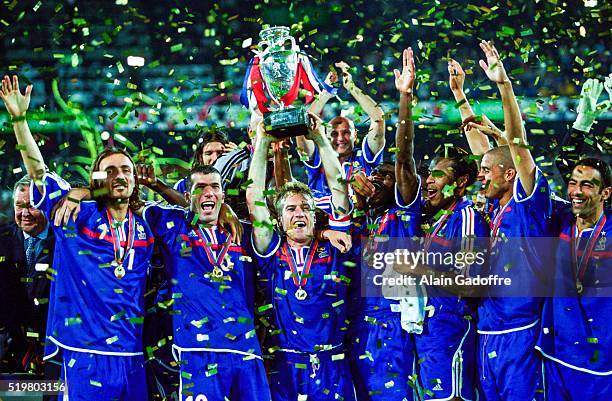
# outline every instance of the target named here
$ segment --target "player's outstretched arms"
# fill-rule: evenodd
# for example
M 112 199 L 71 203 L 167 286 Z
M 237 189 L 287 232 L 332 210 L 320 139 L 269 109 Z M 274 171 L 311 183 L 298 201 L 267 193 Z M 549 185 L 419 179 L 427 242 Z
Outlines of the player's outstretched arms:
M 272 240 L 274 227 L 271 220 L 271 216 L 267 206 L 265 197 L 267 154 L 271 144 L 275 139 L 267 134 L 262 122 L 257 127 L 257 131 L 255 143 L 255 148 L 249 169 L 248 182 L 250 183 L 246 191 L 246 199 L 253 227 L 253 234 L 254 246 L 259 253 L 265 253 Z
M 42 192 L 41 180 L 46 170 L 45 162 L 26 121 L 26 114 L 28 110 L 33 86 L 28 84 L 23 94 L 20 91 L 18 77 L 13 75 L 12 79 L 5 75 L 1 82 L 0 97 L 4 102 L 5 106 L 11 117 L 13 127 L 22 158 L 28 174 L 36 184 Z
M 455 60 L 451 58 L 448 62 L 449 86 L 457 104 L 461 115 L 463 129 L 471 152 L 475 155 L 482 155 L 488 151 L 491 147 L 487 136 L 483 133 L 476 130 L 469 129 L 467 124 L 471 121 L 475 121 L 476 117 L 467 98 L 464 89 L 465 78 L 466 74 L 461 65 Z
M 415 160 L 413 156 L 414 150 L 414 124 L 412 120 L 412 112 L 413 90 L 415 78 L 415 67 L 412 49 L 409 47 L 403 51 L 402 60 L 402 71 L 394 70 L 396 88 L 400 94 L 398 121 L 396 133 L 396 145 L 397 149 L 395 167 L 396 180 L 399 191 L 404 201 L 408 204 L 413 201 L 418 191 L 418 183 Z
M 325 127 L 321 119 L 313 114 L 309 114 L 311 123 L 309 128 L 308 139 L 312 140 L 318 148 L 327 183 L 331 191 L 332 200 L 332 204 L 335 210 L 341 215 L 345 215 L 349 213 L 350 207 L 348 192 L 348 187 L 339 160 L 328 139 L 325 132 Z
M 349 71 L 350 66 L 346 63 L 342 61 L 335 64 L 342 71 L 342 79 L 343 85 L 346 89 L 353 97 L 367 114 L 370 120 L 370 126 L 366 138 L 368 146 L 373 154 L 378 154 L 381 149 L 383 149 L 385 142 L 385 129 L 384 110 L 372 98 L 361 90 L 354 82 L 352 76 Z
M 489 79 L 497 84 L 502 100 L 504 115 L 504 123 L 506 130 L 506 137 L 521 184 L 526 193 L 532 193 L 535 182 L 536 166 L 527 143 L 520 111 L 512 86 L 510 79 L 508 77 L 498 52 L 492 43 L 482 40 L 480 46 L 486 56 L 486 61 L 480 59 L 479 64 Z

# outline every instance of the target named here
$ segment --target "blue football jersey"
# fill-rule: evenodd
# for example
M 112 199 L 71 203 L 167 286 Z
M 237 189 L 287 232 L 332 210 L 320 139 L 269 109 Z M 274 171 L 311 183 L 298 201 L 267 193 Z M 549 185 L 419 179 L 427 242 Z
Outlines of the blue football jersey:
M 376 219 L 365 219 L 353 228 L 353 246 L 352 251 L 358 266 L 350 271 L 351 285 L 349 297 L 349 315 L 352 321 L 362 320 L 365 316 L 386 318 L 393 316 L 399 312 L 397 300 L 385 298 L 380 287 L 374 285 L 374 276 L 382 274 L 381 270 L 366 267 L 362 257 L 370 257 L 373 252 L 393 252 L 401 243 L 397 240 L 402 238 L 401 245 L 409 248 L 411 245 L 407 238 L 416 238 L 422 235 L 421 224 L 421 212 L 422 208 L 420 179 L 417 193 L 414 200 L 408 204 L 403 200 L 396 184 L 395 191 L 395 201 L 392 207 Z M 364 248 L 375 244 L 375 249 L 364 249 Z M 387 238 L 391 240 L 386 243 Z
M 149 271 L 154 239 L 148 226 L 140 216 L 130 213 L 123 223 L 110 222 L 105 207 L 95 201 L 82 201 L 80 213 L 74 223 L 71 219 L 66 227 L 53 227 L 56 240 L 49 304 L 46 357 L 59 351 L 57 346 L 74 351 L 82 351 L 112 355 L 137 355 L 142 353 L 142 336 L 144 313 L 144 292 Z M 44 186 L 41 194 L 35 185 L 31 185 L 31 203 L 50 219 L 50 213 L 53 208 L 70 189 L 70 185 L 54 173 L 47 173 L 42 179 Z M 115 273 L 115 242 L 121 242 L 117 250 L 123 259 L 124 277 L 118 278 Z
M 254 249 L 260 272 L 260 285 L 264 292 L 265 304 L 259 309 L 264 315 L 268 327 L 266 337 L 266 349 L 270 352 L 280 349 L 311 353 L 342 346 L 346 328 L 346 296 L 349 284 L 347 270 L 351 262 L 350 253 L 343 254 L 331 245 L 329 241 L 314 241 L 310 246 L 297 249 L 291 247 L 275 232 L 266 253 L 260 254 Z M 300 287 L 304 293 L 300 296 Z
M 250 241 L 250 226 L 245 225 L 244 236 L 240 246 L 233 241 L 228 242 L 229 234 L 216 226 L 206 228 L 193 226 L 194 214 L 180 207 L 165 207 L 154 203 L 146 204 L 143 215 L 156 237 L 161 240 L 165 263 L 172 286 L 174 339 L 175 346 L 182 350 L 195 351 L 219 351 L 243 353 L 260 357 L 261 351 L 255 331 L 254 323 L 255 271 L 251 256 Z M 219 266 L 221 277 L 215 277 L 215 263 Z
M 183 193 L 188 192 L 188 189 L 186 187 L 186 178 L 182 178 L 174 184 L 173 189 L 181 193 Z
M 540 318 L 542 299 L 534 296 L 516 297 L 508 294 L 535 294 L 542 291 L 547 285 L 550 264 L 542 251 L 550 234 L 550 219 L 552 211 L 551 194 L 549 184 L 540 169 L 536 167 L 534 186 L 532 194 L 526 194 L 518 178 L 514 182 L 513 197 L 503 208 L 498 206 L 491 217 L 491 236 L 493 240 L 489 262 L 490 274 L 497 275 L 501 278 L 511 278 L 512 286 L 497 285 L 489 288 L 478 309 L 478 331 L 497 332 L 522 328 L 534 325 Z M 532 240 L 538 236 L 539 240 Z
M 306 168 L 308 186 L 311 188 L 317 206 L 329 214 L 331 210 L 331 192 L 327 183 L 322 163 L 318 149 L 315 147 L 312 157 L 307 161 L 303 162 Z M 370 175 L 373 169 L 383 161 L 383 154 L 384 146 L 377 154 L 373 154 L 367 143 L 367 138 L 363 138 L 361 149 L 354 149 L 351 157 L 342 163 L 345 179 L 349 182 L 353 174 L 359 171 L 364 171 L 366 175 Z
M 598 375 L 612 375 L 612 331 L 609 326 L 612 319 L 612 246 L 607 239 L 607 234 L 612 232 L 612 212 L 608 210 L 604 213 L 606 220 L 600 219 L 601 228 L 597 229 L 597 224 L 593 227 L 576 234 L 575 217 L 570 214 L 565 214 L 556 254 L 555 287 L 555 297 L 546 298 L 542 315 L 541 329 L 538 346 L 544 356 L 571 368 Z M 584 272 L 580 275 L 575 263 L 576 257 L 579 261 L 584 257 Z M 582 292 L 578 294 L 578 286 L 582 286 Z M 575 253 L 572 252 L 572 246 L 576 247 Z
M 474 209 L 472 201 L 464 197 L 458 201 L 450 214 L 442 214 L 433 224 L 429 230 L 431 236 L 425 241 L 429 244 L 427 252 L 445 255 L 452 254 L 454 258 L 463 252 L 482 252 L 484 264 L 465 265 L 462 261 L 453 260 L 453 263 L 443 264 L 440 259 L 432 258 L 432 262 L 427 266 L 440 271 L 446 271 L 471 277 L 484 272 L 489 241 L 490 227 L 482 215 Z M 443 311 L 456 314 L 461 316 L 474 313 L 474 305 L 470 301 L 460 297 L 454 296 L 449 292 L 437 286 L 427 286 L 428 303 L 435 307 L 436 311 Z

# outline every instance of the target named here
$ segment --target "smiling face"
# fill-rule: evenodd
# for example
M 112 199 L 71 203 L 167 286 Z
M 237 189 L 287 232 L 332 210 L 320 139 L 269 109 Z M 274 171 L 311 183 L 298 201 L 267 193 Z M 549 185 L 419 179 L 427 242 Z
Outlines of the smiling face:
M 330 134 L 330 141 L 333 149 L 337 152 L 340 157 L 346 157 L 350 155 L 353 150 L 354 144 L 356 137 L 356 133 L 346 119 L 343 118 L 336 120 L 340 122 L 335 122 L 332 119 L 332 130 Z
M 374 209 L 386 206 L 394 203 L 395 175 L 394 165 L 387 163 L 383 163 L 374 169 L 368 179 L 375 186 L 375 191 L 373 195 L 366 200 L 369 207 Z
M 15 222 L 21 230 L 31 236 L 36 236 L 43 230 L 46 225 L 46 219 L 43 213 L 39 210 L 32 207 L 30 203 L 29 194 L 29 186 L 20 186 L 15 190 L 14 199 Z
M 481 164 L 477 179 L 482 185 L 482 191 L 488 199 L 501 199 L 508 191 L 512 191 L 512 187 L 516 173 L 514 169 L 504 165 L 498 161 L 494 155 L 490 153 L 486 153 L 481 160 Z
M 218 220 L 220 209 L 225 197 L 221 184 L 221 176 L 217 173 L 211 173 L 207 174 L 199 172 L 191 173 L 191 184 L 190 193 L 186 193 L 186 198 L 190 205 L 190 210 L 198 215 L 198 222 L 209 225 L 216 225 Z
M 106 172 L 106 179 L 104 185 L 107 191 L 107 197 L 111 200 L 115 200 L 128 199 L 133 193 L 135 186 L 135 182 L 134 167 L 131 161 L 126 155 L 119 153 L 115 153 L 103 158 L 100 162 L 98 171 Z
M 452 160 L 444 158 L 437 158 L 431 161 L 430 172 L 426 180 L 426 196 L 427 206 L 431 212 L 436 212 L 449 207 L 456 197 L 455 191 L 452 187 L 455 183 L 455 173 Z
M 213 165 L 218 158 L 223 155 L 225 151 L 225 147 L 223 143 L 219 142 L 209 142 L 204 145 L 201 152 L 200 156 L 200 160 L 202 165 Z
M 297 243 L 304 244 L 308 243 L 314 236 L 315 215 L 314 202 L 313 198 L 300 193 L 291 193 L 282 201 L 281 225 L 288 238 Z
M 598 170 L 590 166 L 578 165 L 574 169 L 570 180 L 568 184 L 568 196 L 571 202 L 572 211 L 574 215 L 584 218 L 588 218 L 599 213 L 600 209 L 603 209 L 604 202 L 609 199 L 612 191 L 612 187 L 603 188 L 603 184 L 601 174 Z

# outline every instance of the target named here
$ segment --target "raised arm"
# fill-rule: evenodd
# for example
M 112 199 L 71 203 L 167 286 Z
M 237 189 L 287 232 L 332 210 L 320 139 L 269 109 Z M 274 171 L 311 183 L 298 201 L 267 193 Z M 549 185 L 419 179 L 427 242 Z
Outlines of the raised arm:
M 273 162 L 274 164 L 274 176 L 276 188 L 280 188 L 285 184 L 293 179 L 291 168 L 288 156 L 288 150 L 290 145 L 289 138 L 282 141 L 273 143 L 272 146 L 274 158 Z
M 258 252 L 263 253 L 266 251 L 272 239 L 273 231 L 273 226 L 270 213 L 266 204 L 265 194 L 266 184 L 266 175 L 267 155 L 270 145 L 273 141 L 272 137 L 266 134 L 262 122 L 257 128 L 257 134 L 255 148 L 250 165 L 248 178 L 250 183 L 246 191 L 246 199 L 253 227 L 253 232 L 254 246 Z
M 322 91 L 311 104 L 307 112 L 320 116 L 324 107 L 334 96 L 333 94 L 326 91 Z M 305 155 L 311 159 L 315 148 L 315 144 L 304 136 L 299 136 L 295 138 L 297 148 L 300 154 Z M 325 80 L 326 83 L 331 86 L 338 81 L 338 77 L 336 71 L 330 71 Z
M 489 79 L 497 84 L 501 96 L 504 114 L 504 123 L 506 131 L 506 137 L 521 184 L 524 190 L 527 194 L 531 193 L 534 187 L 536 166 L 528 146 L 523 130 L 523 123 L 520 111 L 512 86 L 496 49 L 492 44 L 483 40 L 479 45 L 485 54 L 487 61 L 480 60 L 479 64 L 486 74 Z
M 343 85 L 363 109 L 367 114 L 370 120 L 370 126 L 366 137 L 368 145 L 373 154 L 377 154 L 380 150 L 384 148 L 385 142 L 385 130 L 384 111 L 372 98 L 356 86 L 349 71 L 349 65 L 342 61 L 335 64 L 342 72 Z
M 449 59 L 448 64 L 449 82 L 449 86 L 454 97 L 458 105 L 463 124 L 462 124 L 470 150 L 475 155 L 482 155 L 488 151 L 491 147 L 488 139 L 485 134 L 474 129 L 470 129 L 465 124 L 470 121 L 474 121 L 475 115 L 468 100 L 464 91 L 465 73 L 460 64 L 455 59 Z
M 339 211 L 341 215 L 346 215 L 350 209 L 347 183 L 343 176 L 342 169 L 339 160 L 328 139 L 325 133 L 325 127 L 322 121 L 314 114 L 310 114 L 311 124 L 309 131 L 308 139 L 312 140 L 318 149 L 328 185 L 331 191 L 332 201 L 335 210 Z
M 162 196 L 163 199 L 170 204 L 188 208 L 189 204 L 184 195 L 167 185 L 156 177 L 154 166 L 149 164 L 137 164 L 136 169 L 139 183 L 143 185 Z
M 13 75 L 12 80 L 6 75 L 2 80 L 0 95 L 11 117 L 13 127 L 20 152 L 28 174 L 42 192 L 42 189 L 39 184 L 46 170 L 45 163 L 41 153 L 33 137 L 26 120 L 26 113 L 29 107 L 32 89 L 32 85 L 28 85 L 25 90 L 24 94 L 20 94 L 18 77 Z
M 414 125 L 412 118 L 413 87 L 415 79 L 415 68 L 412 48 L 403 50 L 402 63 L 402 73 L 398 69 L 394 70 L 396 88 L 400 94 L 398 124 L 396 134 L 396 145 L 397 149 L 395 167 L 396 180 L 399 191 L 405 203 L 411 203 L 414 199 L 418 190 L 416 166 L 413 155 L 414 151 Z
M 308 110 L 311 113 L 320 116 L 324 106 L 335 96 L 331 93 L 323 90 L 315 99 L 311 104 Z M 334 71 L 330 71 L 326 77 L 325 82 L 330 86 L 334 85 L 338 80 L 338 74 Z

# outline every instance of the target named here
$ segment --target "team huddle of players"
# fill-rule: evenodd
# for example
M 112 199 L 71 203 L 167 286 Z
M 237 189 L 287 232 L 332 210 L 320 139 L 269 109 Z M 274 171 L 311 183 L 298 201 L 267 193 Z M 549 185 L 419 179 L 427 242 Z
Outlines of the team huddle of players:
M 415 67 L 410 47 L 402 53 L 402 69 L 394 71 L 399 103 L 393 162 L 383 161 L 385 124 L 382 109 L 354 85 L 345 63 L 340 65 L 343 84 L 370 116 L 371 125 L 360 149 L 355 149 L 356 132 L 351 120 L 338 116 L 325 125 L 317 116 L 331 95 L 323 93 L 311 107 L 308 135 L 295 139 L 308 175 L 308 185 L 291 180 L 281 145 L 255 117 L 245 197 L 251 224 L 239 222 L 226 203 L 222 173 L 211 165 L 224 150 L 221 140 L 204 143 L 189 175 L 181 183 L 185 194 L 163 186 L 147 166 L 136 166 L 127 152 L 111 147 L 100 153 L 92 167 L 90 188 L 74 188 L 47 168 L 26 121 L 31 85 L 21 94 L 16 76 L 3 78 L 0 96 L 8 109 L 25 166 L 35 185 L 31 189 L 31 203 L 60 224 L 53 226 L 56 239 L 45 356 L 61 353 L 62 373 L 70 400 L 141 400 L 147 392 L 142 343 L 145 286 L 155 241 L 161 247 L 166 273 L 171 279 L 174 356 L 180 369 L 179 396 L 181 400 L 290 400 L 517 400 L 607 400 L 612 391 L 610 248 L 605 239 L 611 225 L 606 204 L 612 192 L 610 166 L 599 159 L 583 159 L 574 164 L 567 190 L 568 203 L 554 196 L 527 143 L 519 107 L 496 48 L 483 40 L 481 69 L 499 89 L 504 116 L 504 133 L 485 118 L 476 119 L 463 90 L 465 74 L 456 60 L 449 61 L 449 84 L 461 112 L 471 153 L 447 147 L 431 161 L 428 175 L 419 177 L 413 155 L 415 132 L 412 114 Z M 384 290 L 368 288 L 374 271 L 366 261 L 374 252 L 390 252 L 417 237 L 426 251 L 472 252 L 478 239 L 485 239 L 488 250 L 486 272 L 521 284 L 521 297 L 498 285 L 485 288 L 427 285 Z M 475 274 L 439 263 L 385 266 L 383 274 L 446 276 Z M 575 129 L 588 132 L 597 114 L 593 107 L 604 86 L 591 79 L 584 88 Z M 140 201 L 139 184 L 159 191 L 174 206 Z M 470 195 L 475 181 L 482 183 L 485 208 L 477 208 Z M 274 189 L 269 189 L 267 175 L 270 150 L 274 157 Z M 557 238 L 555 249 L 542 252 L 538 238 Z M 319 209 L 329 222 L 324 228 L 315 221 Z M 563 296 L 539 297 L 541 287 Z M 493 136 L 498 146 L 490 147 L 488 136 Z

